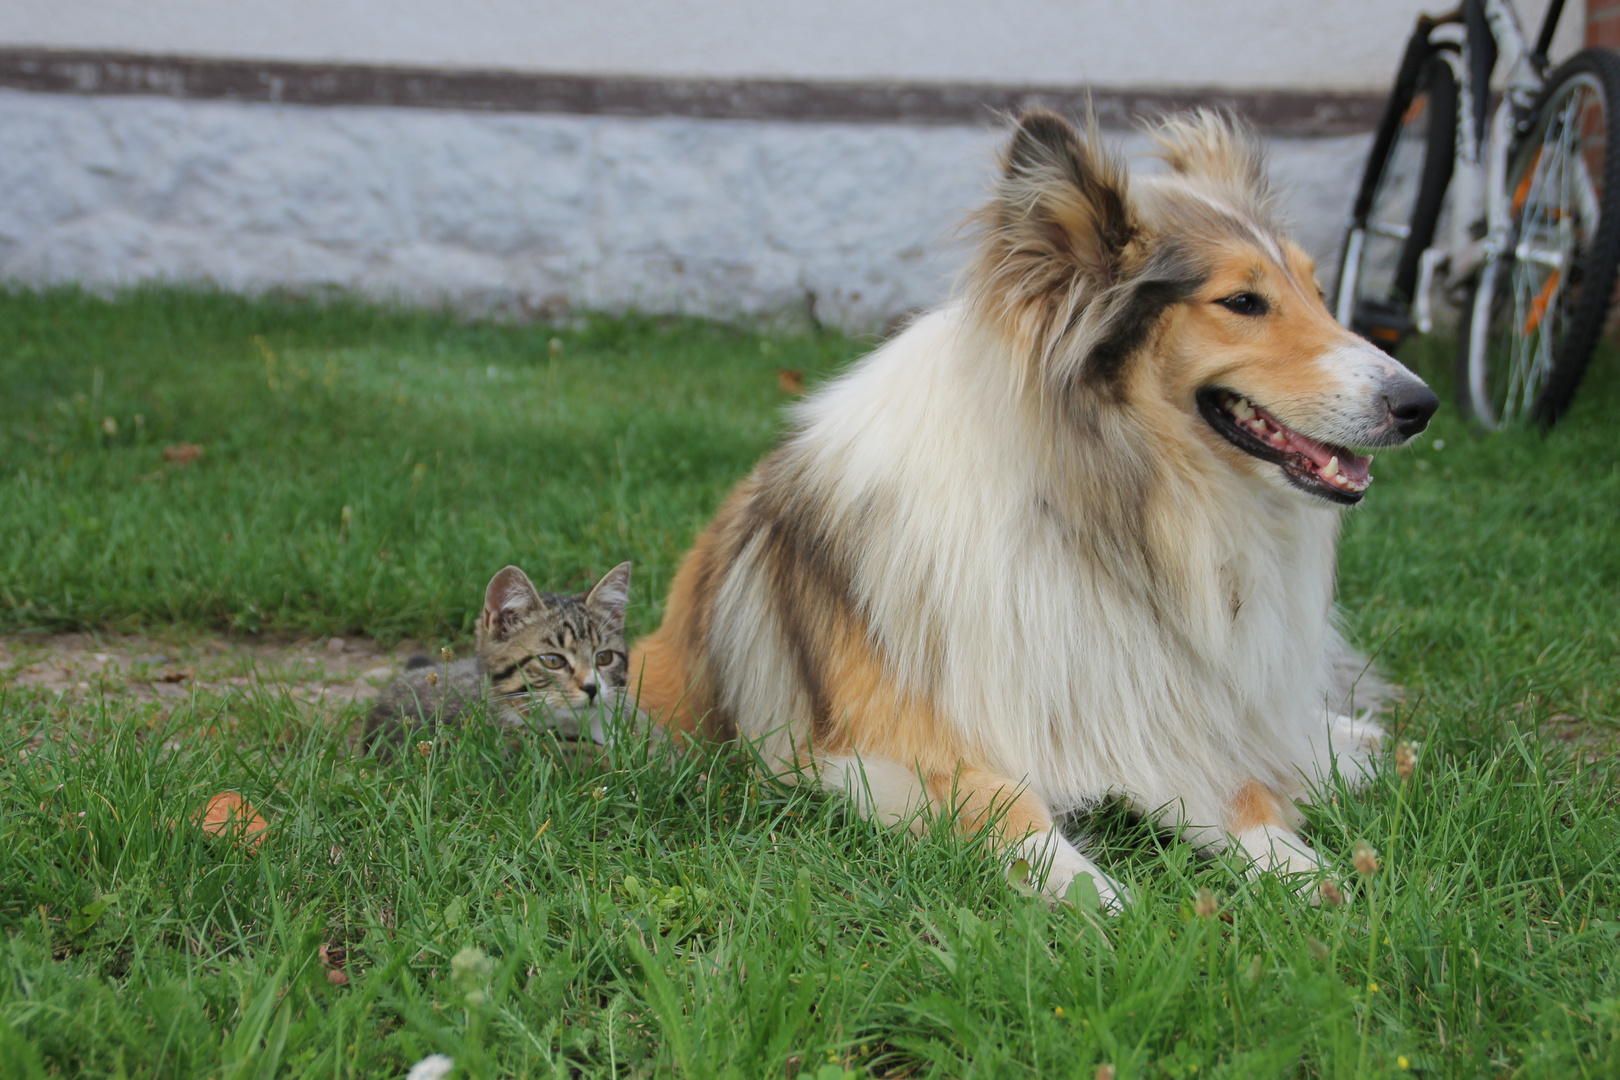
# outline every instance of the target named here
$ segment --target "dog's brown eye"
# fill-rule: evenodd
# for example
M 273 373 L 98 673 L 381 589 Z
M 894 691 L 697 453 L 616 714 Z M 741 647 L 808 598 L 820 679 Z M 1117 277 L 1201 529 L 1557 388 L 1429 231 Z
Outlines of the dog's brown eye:
M 1215 301 L 1236 314 L 1247 316 L 1261 316 L 1268 312 L 1269 306 L 1264 298 L 1251 292 L 1242 292 Z
M 610 667 L 613 663 L 615 654 L 610 650 L 603 650 L 596 654 L 596 663 L 597 667 L 602 668 Z
M 537 658 L 545 668 L 552 670 L 560 670 L 567 665 L 565 658 L 558 654 L 543 654 Z

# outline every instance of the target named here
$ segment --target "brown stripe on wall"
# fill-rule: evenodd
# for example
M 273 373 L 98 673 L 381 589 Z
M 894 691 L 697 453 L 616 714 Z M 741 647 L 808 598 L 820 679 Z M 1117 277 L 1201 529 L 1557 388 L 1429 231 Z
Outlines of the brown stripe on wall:
M 1089 98 L 1104 126 L 1126 128 L 1140 118 L 1195 106 L 1227 107 L 1247 117 L 1266 133 L 1285 135 L 1337 135 L 1372 130 L 1380 114 L 1384 95 L 1352 92 L 1214 89 L 1130 90 L 1072 86 L 1010 86 L 968 83 L 875 82 L 751 79 L 692 79 L 578 75 L 249 60 L 0 47 L 0 87 L 44 93 L 98 95 L 153 95 L 189 100 L 217 100 L 315 106 L 355 105 L 627 117 L 676 117 L 773 121 L 974 125 L 994 122 L 995 114 L 1038 102 L 1079 115 Z

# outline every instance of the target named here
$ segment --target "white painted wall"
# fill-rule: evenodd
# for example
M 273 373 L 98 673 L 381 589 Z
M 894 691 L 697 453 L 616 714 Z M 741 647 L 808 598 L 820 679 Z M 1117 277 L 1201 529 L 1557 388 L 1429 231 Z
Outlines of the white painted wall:
M 819 0 L 5 0 L 0 5 L 0 44 L 316 61 L 362 62 L 600 74 L 928 80 L 1156 87 L 1379 89 L 1389 81 L 1417 12 L 1451 7 L 1450 0 Z M 1569 0 L 1558 51 L 1571 51 L 1580 39 L 1584 3 Z M 1527 34 L 1534 34 L 1547 0 L 1520 0 Z
M 375 108 L 312 108 L 124 97 L 102 98 L 0 91 L 0 280 L 116 286 L 151 280 L 210 282 L 235 290 L 338 287 L 380 297 L 522 313 L 635 308 L 751 319 L 816 319 L 852 330 L 876 330 L 892 317 L 943 300 L 964 258 L 957 227 L 988 191 L 1002 134 L 978 128 L 618 119 Z M 1273 141 L 1274 176 L 1304 243 L 1326 259 L 1335 250 L 1367 139 L 1359 137 Z M 1144 138 L 1119 137 L 1127 152 L 1146 152 Z

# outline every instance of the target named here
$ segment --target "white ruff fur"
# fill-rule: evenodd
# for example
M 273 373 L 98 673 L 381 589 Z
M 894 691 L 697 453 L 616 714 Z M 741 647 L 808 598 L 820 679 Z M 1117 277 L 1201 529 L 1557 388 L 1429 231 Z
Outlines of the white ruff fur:
M 829 531 L 853 537 L 853 591 L 889 667 L 937 704 L 985 766 L 1020 782 L 1059 814 L 1117 795 L 1202 846 L 1223 847 L 1222 809 L 1250 779 L 1298 799 L 1328 770 L 1331 754 L 1351 755 L 1356 775 L 1381 732 L 1368 720 L 1352 731 L 1342 669 L 1357 662 L 1332 624 L 1338 509 L 1259 477 L 1241 475 L 1214 460 L 1176 482 L 1173 536 L 1155 552 L 1165 575 L 1184 585 L 1179 609 L 1155 612 L 1140 585 L 1078 555 L 1069 533 L 1089 527 L 1039 508 L 1066 481 L 1016 379 L 1023 363 L 988 333 L 975 333 L 959 304 L 927 316 L 802 405 L 787 454 L 808 461 L 816 489 L 802 492 Z M 809 712 L 774 674 L 792 666 L 750 554 L 743 555 L 717 598 L 717 661 L 729 675 L 726 706 L 769 757 L 788 762 L 804 731 L 779 719 Z M 915 775 L 902 763 L 844 758 L 822 763 L 826 785 L 851 791 L 869 812 L 899 821 L 923 802 Z M 1054 856 L 1067 881 L 1082 856 L 1064 840 Z M 1300 869 L 1292 849 L 1276 868 Z

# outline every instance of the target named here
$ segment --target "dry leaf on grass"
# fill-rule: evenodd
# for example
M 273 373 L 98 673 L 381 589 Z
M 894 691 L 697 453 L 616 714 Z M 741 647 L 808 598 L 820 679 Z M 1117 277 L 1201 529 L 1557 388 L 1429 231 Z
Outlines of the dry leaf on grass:
M 212 797 L 194 820 L 206 834 L 225 836 L 238 842 L 250 852 L 256 851 L 269 825 L 248 802 L 235 792 L 223 792 Z
M 182 443 L 164 448 L 162 455 L 165 460 L 176 465 L 185 466 L 192 464 L 198 460 L 204 454 L 204 447 L 198 444 Z
M 349 982 L 349 976 L 343 969 L 346 964 L 347 954 L 347 949 L 343 947 L 336 947 L 323 944 L 319 947 L 318 953 L 320 960 L 327 969 L 327 978 L 330 984 L 338 986 L 345 985 Z
M 166 670 L 158 676 L 156 680 L 166 683 L 179 683 L 193 677 L 195 673 L 193 668 L 175 668 Z
M 777 373 L 781 391 L 786 394 L 795 395 L 803 394 L 806 390 L 803 372 L 797 369 L 779 368 Z

